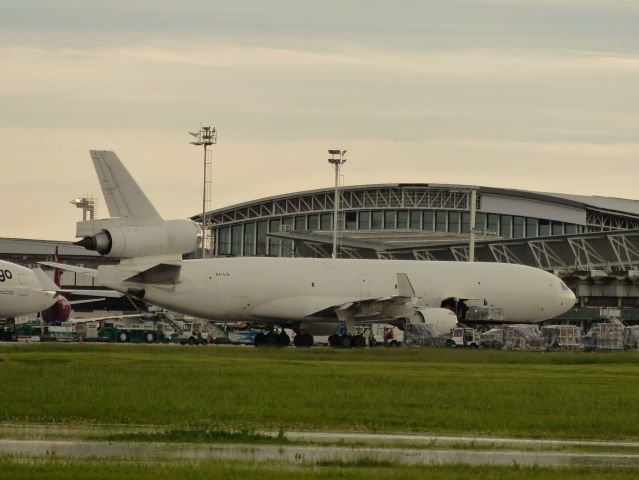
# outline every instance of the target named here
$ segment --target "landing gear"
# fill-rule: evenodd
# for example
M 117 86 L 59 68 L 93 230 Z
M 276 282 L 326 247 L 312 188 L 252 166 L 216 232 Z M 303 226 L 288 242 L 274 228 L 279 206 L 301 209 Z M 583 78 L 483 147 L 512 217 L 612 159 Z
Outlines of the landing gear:
M 352 344 L 354 348 L 362 348 L 366 346 L 366 342 L 363 336 L 364 335 L 355 335 L 352 340 Z
M 270 331 L 266 333 L 258 333 L 254 338 L 254 345 L 257 347 L 269 346 L 278 347 L 285 347 L 290 345 L 290 338 L 283 329 L 278 332 L 274 331 Z
M 339 335 L 335 334 L 328 337 L 330 347 L 353 348 L 362 348 L 366 346 L 366 341 L 362 334 L 355 335 L 347 334 Z
M 293 342 L 296 347 L 312 347 L 314 343 L 314 339 L 313 336 L 307 333 L 299 333 L 294 337 L 294 341 Z

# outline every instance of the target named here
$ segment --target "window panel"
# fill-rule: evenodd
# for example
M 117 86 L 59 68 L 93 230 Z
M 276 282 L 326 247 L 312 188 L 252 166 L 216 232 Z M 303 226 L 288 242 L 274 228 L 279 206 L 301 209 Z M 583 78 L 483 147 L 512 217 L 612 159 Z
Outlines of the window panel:
M 409 212 L 404 210 L 402 211 L 398 211 L 397 214 L 397 223 L 396 228 L 399 229 L 408 229 L 409 225 Z
M 427 210 L 423 212 L 423 230 L 428 231 L 433 231 L 434 217 L 434 212 L 430 210 Z
M 471 215 L 470 212 L 462 212 L 461 217 L 461 233 L 464 234 L 470 233 L 470 219 Z
M 361 230 L 369 230 L 370 228 L 370 211 L 360 211 L 359 214 L 359 218 L 358 222 L 360 231 Z
M 255 255 L 255 237 L 256 223 L 248 223 L 244 225 L 243 253 L 244 256 L 251 256 Z
M 395 229 L 396 223 L 396 211 L 392 210 L 389 210 L 384 212 L 384 229 Z
M 230 227 L 224 227 L 219 229 L 218 230 L 218 255 L 230 255 Z
M 257 223 L 257 255 L 262 256 L 267 256 L 267 235 L 268 225 L 267 221 L 261 221 Z
M 298 231 L 305 231 L 306 229 L 306 217 L 304 216 L 299 216 L 295 217 L 295 230 Z
M 421 218 L 422 216 L 420 211 L 411 211 L 410 214 L 410 228 L 413 229 L 420 229 L 421 227 Z
M 349 230 L 356 230 L 357 228 L 357 212 L 349 211 L 350 212 L 345 212 L 346 224 L 346 229 Z
M 446 232 L 447 230 L 447 217 L 448 212 L 446 211 L 436 211 L 435 220 L 435 230 L 439 232 Z
M 231 231 L 231 254 L 234 256 L 242 256 L 242 240 L 243 242 L 242 233 L 242 225 L 233 225 Z
M 331 213 L 324 213 L 320 215 L 320 230 L 331 230 L 332 228 L 332 224 L 333 214 Z
M 512 217 L 508 215 L 500 215 L 500 227 L 499 236 L 505 238 L 511 238 L 512 233 L 511 230 L 512 221 Z
M 460 212 L 456 211 L 450 211 L 448 214 L 448 231 L 454 233 L 459 233 L 460 231 Z
M 539 220 L 539 236 L 543 237 L 546 236 L 550 236 L 550 226 L 551 222 L 548 220 Z
M 373 211 L 372 213 L 372 217 L 371 228 L 374 230 L 381 230 L 383 226 L 383 212 L 381 211 Z
M 513 219 L 513 233 L 512 237 L 515 238 L 523 238 L 525 233 L 524 231 L 525 221 L 524 217 L 516 216 Z
M 309 215 L 307 221 L 308 221 L 307 230 L 310 231 L 314 231 L 319 229 L 319 215 L 315 214 L 311 215 Z

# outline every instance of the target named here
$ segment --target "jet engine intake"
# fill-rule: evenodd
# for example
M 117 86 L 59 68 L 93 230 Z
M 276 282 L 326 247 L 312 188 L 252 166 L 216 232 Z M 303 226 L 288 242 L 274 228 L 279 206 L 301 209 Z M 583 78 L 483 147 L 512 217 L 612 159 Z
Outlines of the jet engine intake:
M 109 227 L 92 236 L 88 236 L 77 242 L 75 244 L 97 252 L 104 256 L 123 258 L 141 257 L 168 254 L 182 254 L 191 252 L 196 249 L 199 226 L 192 221 L 184 219 L 167 221 L 158 224 L 134 226 L 119 226 Z
M 445 308 L 424 308 L 415 310 L 413 319 L 410 319 L 414 322 L 428 324 L 441 335 L 448 334 L 452 328 L 456 327 L 458 320 L 454 312 Z

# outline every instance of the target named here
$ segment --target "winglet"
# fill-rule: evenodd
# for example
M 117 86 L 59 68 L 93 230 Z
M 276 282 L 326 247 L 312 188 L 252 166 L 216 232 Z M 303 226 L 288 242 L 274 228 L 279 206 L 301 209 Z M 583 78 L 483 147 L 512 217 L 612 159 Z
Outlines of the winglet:
M 141 223 L 150 223 L 162 221 L 161 217 L 132 176 L 113 151 L 102 151 L 92 150 L 90 152 L 106 203 L 111 217 L 129 218 Z

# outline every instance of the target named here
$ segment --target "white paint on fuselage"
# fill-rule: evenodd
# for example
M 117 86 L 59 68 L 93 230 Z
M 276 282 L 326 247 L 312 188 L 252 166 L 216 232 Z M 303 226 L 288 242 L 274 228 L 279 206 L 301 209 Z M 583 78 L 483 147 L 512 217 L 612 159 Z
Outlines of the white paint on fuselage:
M 450 297 L 479 299 L 489 305 L 502 307 L 507 321 L 515 323 L 540 321 L 564 313 L 574 305 L 575 297 L 556 276 L 535 268 L 519 265 L 494 263 L 436 262 L 389 260 L 272 258 L 258 257 L 239 257 L 183 261 L 179 283 L 171 288 L 141 284 L 108 282 L 108 276 L 98 274 L 98 281 L 111 288 L 123 291 L 130 287 L 144 288 L 146 301 L 180 312 L 220 321 L 250 320 L 257 321 L 299 321 L 327 308 L 358 300 L 388 297 L 396 294 L 397 273 L 406 273 L 418 297 L 417 307 L 439 307 L 442 300 Z
M 55 292 L 43 290 L 35 274 L 32 270 L 16 264 L 4 261 L 0 261 L 0 312 L 0 318 L 8 318 L 37 313 L 51 306 L 55 301 Z

